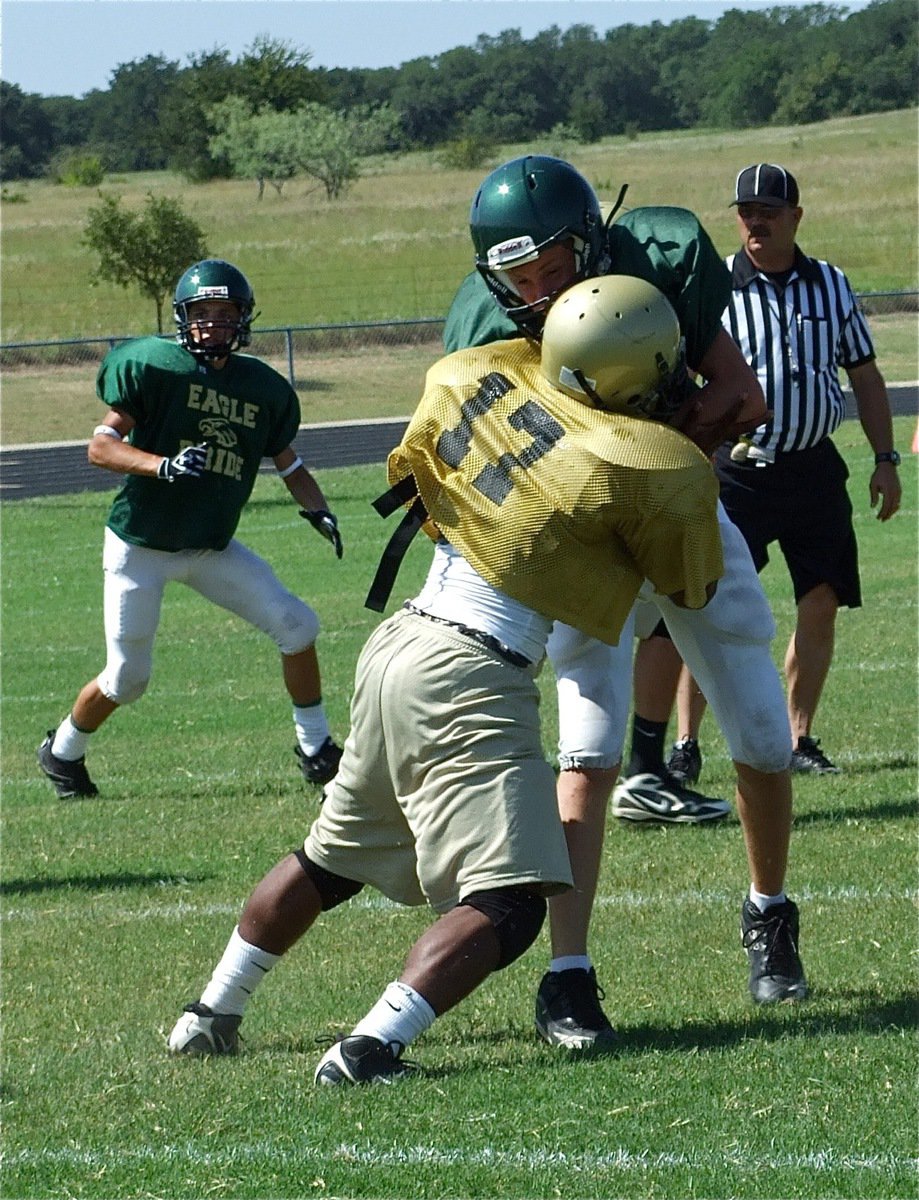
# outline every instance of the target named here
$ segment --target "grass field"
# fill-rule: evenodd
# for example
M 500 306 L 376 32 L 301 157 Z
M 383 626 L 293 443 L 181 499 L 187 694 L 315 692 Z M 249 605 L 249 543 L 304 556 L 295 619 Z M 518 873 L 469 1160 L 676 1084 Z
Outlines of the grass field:
M 858 423 L 847 422 L 835 437 L 850 464 L 865 595 L 864 609 L 840 614 L 836 657 L 816 731 L 844 775 L 798 781 L 789 889 L 801 905 L 803 954 L 814 994 L 803 1006 L 758 1010 L 748 1000 L 737 918 L 747 879 L 739 825 L 733 817 L 716 828 L 610 828 L 591 946 L 624 1047 L 617 1058 L 580 1062 L 540 1044 L 532 1029 L 532 998 L 549 953 L 545 934 L 513 968 L 494 977 L 410 1049 L 424 1071 L 398 1087 L 320 1093 L 311 1085 L 319 1035 L 348 1029 L 398 972 L 405 950 L 429 915 L 385 904 L 368 891 L 322 921 L 266 982 L 247 1014 L 240 1058 L 209 1062 L 169 1059 L 164 1041 L 183 1003 L 198 996 L 253 882 L 301 839 L 318 803 L 296 774 L 290 717 L 274 652 L 262 637 L 181 587 L 167 594 L 150 692 L 97 735 L 89 762 L 102 794 L 91 802 L 59 803 L 34 764 L 35 746 L 102 662 L 100 536 L 110 494 L 83 494 L 7 504 L 2 509 L 2 602 L 3 1196 L 28 1198 L 411 1197 L 420 1200 L 541 1197 L 889 1199 L 916 1195 L 916 456 L 904 456 L 904 511 L 881 527 L 867 508 L 868 455 Z M 347 553 L 341 563 L 299 520 L 277 480 L 260 480 L 239 534 L 321 613 L 325 702 L 336 733 L 344 734 L 355 655 L 377 618 L 361 604 L 388 529 L 367 504 L 383 487 L 381 467 L 322 472 L 320 480 L 342 522 Z M 723 743 L 709 717 L 703 730 L 705 788 L 729 795 L 731 772 Z M 772 563 L 763 576 L 779 620 L 778 656 L 794 620 L 785 573 Z M 430 552 L 416 543 L 403 568 L 393 599 L 413 594 Z M 554 695 L 548 670 L 542 677 L 547 751 L 555 739 Z M 913 421 L 899 418 L 897 443 L 908 446 Z
M 331 204 L 301 181 L 290 183 L 281 198 L 267 196 L 258 203 L 254 182 L 224 181 L 195 186 L 165 173 L 107 178 L 103 189 L 139 208 L 147 192 L 176 196 L 207 232 L 210 252 L 238 263 L 253 279 L 263 327 L 443 316 L 460 279 L 472 265 L 468 223 L 469 203 L 486 170 L 446 171 L 431 154 L 414 154 L 367 163 L 368 172 L 345 198 Z M 915 289 L 919 280 L 915 226 L 917 188 L 916 109 L 793 127 L 649 134 L 633 140 L 615 136 L 589 146 L 549 139 L 539 144 L 500 147 L 489 166 L 522 152 L 556 153 L 570 159 L 608 201 L 628 182 L 627 205 L 676 204 L 696 210 L 723 254 L 734 248 L 737 233 L 729 203 L 737 170 L 754 161 L 781 162 L 798 175 L 805 214 L 801 241 L 806 248 L 843 266 L 859 292 Z M 81 243 L 88 208 L 98 203 L 97 192 L 36 181 L 8 187 L 0 233 L 3 281 L 2 342 L 153 332 L 155 307 L 138 293 L 108 284 L 90 287 L 95 258 Z

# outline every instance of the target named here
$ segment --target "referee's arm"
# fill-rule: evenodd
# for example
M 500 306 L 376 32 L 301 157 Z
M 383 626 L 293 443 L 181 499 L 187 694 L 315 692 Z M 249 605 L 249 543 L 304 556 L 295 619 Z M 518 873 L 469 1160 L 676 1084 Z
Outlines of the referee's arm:
M 874 359 L 846 370 L 856 400 L 860 422 L 874 453 L 884 453 L 893 449 L 893 433 L 891 411 L 885 381 Z M 882 521 L 888 520 L 899 509 L 901 498 L 901 485 L 896 466 L 889 462 L 883 462 L 876 465 L 869 484 L 870 503 L 872 508 L 880 501 L 877 518 Z

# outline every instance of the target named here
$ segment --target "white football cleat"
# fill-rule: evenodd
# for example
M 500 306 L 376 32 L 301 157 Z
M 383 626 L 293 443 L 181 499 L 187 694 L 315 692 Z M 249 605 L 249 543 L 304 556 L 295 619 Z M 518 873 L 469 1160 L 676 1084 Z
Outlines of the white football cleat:
M 620 819 L 638 822 L 679 823 L 702 823 L 724 818 L 731 812 L 731 805 L 723 799 L 711 798 L 683 786 L 674 779 L 650 773 L 643 773 L 626 778 L 613 791 L 612 814 Z

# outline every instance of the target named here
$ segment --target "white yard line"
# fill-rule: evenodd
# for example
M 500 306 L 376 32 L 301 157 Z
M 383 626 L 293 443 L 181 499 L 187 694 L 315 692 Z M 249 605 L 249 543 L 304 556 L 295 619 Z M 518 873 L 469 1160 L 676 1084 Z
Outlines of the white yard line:
M 265 1140 L 214 1149 L 211 1139 L 206 1146 L 195 1142 L 86 1151 L 77 1147 L 26 1149 L 0 1155 L 0 1163 L 5 1169 L 46 1164 L 84 1167 L 89 1170 L 112 1170 L 138 1163 L 184 1163 L 196 1167 L 228 1167 L 242 1163 L 282 1163 L 286 1172 L 300 1163 L 337 1161 L 346 1164 L 388 1167 L 430 1165 L 449 1167 L 493 1167 L 535 1170 L 551 1167 L 576 1172 L 646 1172 L 671 1170 L 739 1168 L 746 1174 L 768 1171 L 803 1170 L 881 1174 L 916 1169 L 919 1160 L 887 1153 L 875 1155 L 843 1154 L 830 1149 L 802 1155 L 761 1155 L 735 1145 L 728 1151 L 658 1152 L 635 1152 L 621 1146 L 601 1153 L 542 1150 L 538 1149 L 514 1151 L 492 1149 L 473 1150 L 429 1145 L 385 1149 L 344 1143 L 331 1150 L 324 1146 L 284 1142 Z

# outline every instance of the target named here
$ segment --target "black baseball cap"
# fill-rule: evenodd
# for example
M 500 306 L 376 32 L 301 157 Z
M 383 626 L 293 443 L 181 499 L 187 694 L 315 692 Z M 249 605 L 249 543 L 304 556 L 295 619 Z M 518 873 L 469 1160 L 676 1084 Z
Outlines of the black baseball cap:
M 731 205 L 753 203 L 775 207 L 788 206 L 797 208 L 799 200 L 799 192 L 797 183 L 793 175 L 782 167 L 774 164 L 761 163 L 745 167 L 738 175 L 736 181 L 735 198 Z

